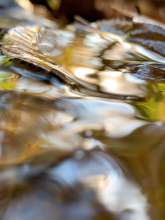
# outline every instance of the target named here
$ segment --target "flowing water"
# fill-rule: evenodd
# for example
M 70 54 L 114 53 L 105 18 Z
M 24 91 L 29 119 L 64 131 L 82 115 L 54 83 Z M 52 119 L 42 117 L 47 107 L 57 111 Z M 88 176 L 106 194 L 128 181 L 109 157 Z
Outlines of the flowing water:
M 76 220 L 164 220 L 165 216 L 165 60 L 165 29 L 161 24 L 142 23 L 134 22 L 130 19 L 102 21 L 89 24 L 84 21 L 77 22 L 60 29 L 57 24 L 42 18 L 42 26 L 36 17 L 28 16 L 24 10 L 19 9 L 19 16 L 16 8 L 4 11 L 0 16 L 1 32 L 0 80 L 0 219 L 5 220 L 61 220 L 65 219 Z M 20 18 L 22 12 L 24 19 Z

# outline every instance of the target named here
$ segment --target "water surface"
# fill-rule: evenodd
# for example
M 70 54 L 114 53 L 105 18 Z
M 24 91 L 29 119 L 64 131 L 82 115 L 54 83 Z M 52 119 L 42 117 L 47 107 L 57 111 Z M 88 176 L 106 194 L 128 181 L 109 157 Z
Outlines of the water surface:
M 164 171 L 165 161 L 165 46 L 165 29 L 157 24 L 137 23 L 130 20 L 118 20 L 102 21 L 90 24 L 76 22 L 64 28 L 57 28 L 56 24 L 42 20 L 42 25 L 33 23 L 26 18 L 26 26 L 18 19 L 12 23 L 9 15 L 6 16 L 4 11 L 3 19 L 8 18 L 9 30 L 4 30 L 1 38 L 0 75 L 0 203 L 0 215 L 2 220 L 27 220 L 31 219 L 42 220 L 67 219 L 96 220 L 114 219 L 125 220 L 163 220 L 165 216 L 165 175 Z

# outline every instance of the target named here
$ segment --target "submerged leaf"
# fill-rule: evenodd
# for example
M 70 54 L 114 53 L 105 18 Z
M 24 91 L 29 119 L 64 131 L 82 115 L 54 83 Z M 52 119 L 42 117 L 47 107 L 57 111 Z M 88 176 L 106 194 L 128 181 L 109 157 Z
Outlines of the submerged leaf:
M 99 96 L 108 98 L 125 99 L 137 99 L 141 97 L 141 93 L 139 97 L 128 93 L 124 94 L 116 94 L 112 92 L 111 93 L 104 90 L 103 91 L 99 81 L 95 83 L 91 83 L 88 79 L 83 79 L 79 73 L 80 72 L 77 66 L 77 62 L 75 58 L 78 46 L 76 42 L 82 41 L 81 36 L 76 32 L 72 34 L 66 30 L 53 30 L 53 29 L 35 26 L 30 26 L 26 27 L 17 27 L 9 31 L 4 37 L 2 43 L 2 52 L 12 58 L 16 58 L 20 60 L 23 60 L 29 63 L 33 62 L 32 63 L 48 71 L 57 76 L 67 83 L 75 90 L 76 89 L 83 93 L 88 93 L 93 96 Z M 88 59 L 92 56 L 94 58 L 104 51 L 104 46 L 106 50 L 106 45 L 111 44 L 112 42 L 94 34 L 85 35 L 88 33 L 84 33 L 85 41 L 81 47 L 81 51 L 85 50 L 84 51 L 89 57 L 80 54 L 78 59 L 84 59 L 84 65 L 82 62 L 82 67 L 84 68 L 90 60 Z M 97 48 L 91 48 L 90 42 L 90 38 L 99 42 Z M 61 42 L 59 37 L 63 37 L 66 41 Z M 70 61 L 66 63 L 67 58 L 69 53 Z M 99 64 L 96 57 L 96 64 L 93 65 L 99 66 Z M 60 67 L 61 61 L 65 68 L 61 66 Z M 76 47 L 72 50 L 73 45 Z M 96 70 L 92 70 L 93 73 Z

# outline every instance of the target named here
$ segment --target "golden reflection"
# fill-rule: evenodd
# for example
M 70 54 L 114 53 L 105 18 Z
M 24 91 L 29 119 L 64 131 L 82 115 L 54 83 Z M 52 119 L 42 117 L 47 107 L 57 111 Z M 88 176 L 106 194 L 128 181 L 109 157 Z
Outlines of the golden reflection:
M 38 154 L 43 149 L 52 149 L 60 151 L 71 151 L 80 147 L 83 148 L 89 148 L 85 138 L 80 135 L 87 130 L 90 131 L 98 131 L 105 130 L 107 136 L 115 138 L 129 135 L 132 132 L 139 127 L 143 126 L 147 122 L 135 118 L 137 113 L 131 105 L 124 103 L 87 99 L 86 100 L 78 99 L 61 99 L 54 101 L 49 99 L 45 99 L 45 93 L 42 99 L 37 96 L 28 96 L 30 95 L 8 92 L 2 92 L 0 99 L 1 110 L 0 115 L 1 122 L 0 126 L 1 134 L 1 163 L 7 163 L 11 161 L 15 161 L 20 162 L 33 155 L 33 152 Z M 95 147 L 98 143 L 91 139 L 90 144 L 90 148 Z M 26 127 L 21 125 L 26 124 Z
M 32 12 L 33 10 L 33 6 L 29 0 L 16 0 L 17 4 L 19 5 L 26 10 Z
M 111 93 L 116 93 L 121 94 L 119 93 L 126 94 L 131 94 L 144 96 L 145 92 L 144 83 L 142 80 L 138 80 L 138 79 L 128 74 L 123 74 L 122 72 L 116 71 L 102 71 L 100 72 L 99 73 L 100 85 L 103 91 L 105 91 Z

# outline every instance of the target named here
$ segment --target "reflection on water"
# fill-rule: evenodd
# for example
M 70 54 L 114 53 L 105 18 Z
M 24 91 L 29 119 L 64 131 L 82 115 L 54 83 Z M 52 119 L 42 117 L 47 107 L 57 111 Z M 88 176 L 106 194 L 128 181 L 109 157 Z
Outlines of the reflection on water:
M 1 17 L 7 21 L 9 27 L 20 25 L 5 31 L 1 34 L 1 50 L 3 55 L 0 56 L 0 219 L 5 220 L 27 220 L 31 219 L 42 220 L 66 219 L 78 220 L 161 220 L 165 218 L 165 192 L 164 188 L 165 180 L 164 170 L 165 162 L 165 140 L 165 88 L 164 81 L 165 71 L 164 66 L 165 48 L 164 44 L 165 36 L 165 28 L 151 24 L 136 23 L 129 20 L 119 20 L 103 21 L 90 24 L 76 23 L 60 29 L 51 21 L 44 18 L 39 24 L 37 18 L 25 16 L 22 24 L 22 18 L 14 20 L 10 11 L 4 10 L 3 15 L 0 15 L 0 24 L 1 28 Z M 20 26 L 25 22 L 26 26 Z
M 104 205 L 106 209 L 110 211 L 114 216 L 118 216 L 119 219 L 141 219 L 145 220 L 149 219 L 147 212 L 147 202 L 145 196 L 140 191 L 138 186 L 132 182 L 125 176 L 120 168 L 115 161 L 104 153 L 92 151 L 85 154 L 82 152 L 77 152 L 73 159 L 69 159 L 64 162 L 51 170 L 49 176 L 50 174 L 51 179 L 56 180 L 56 179 L 70 185 L 81 184 L 92 189 L 96 193 L 96 197 L 100 203 Z

